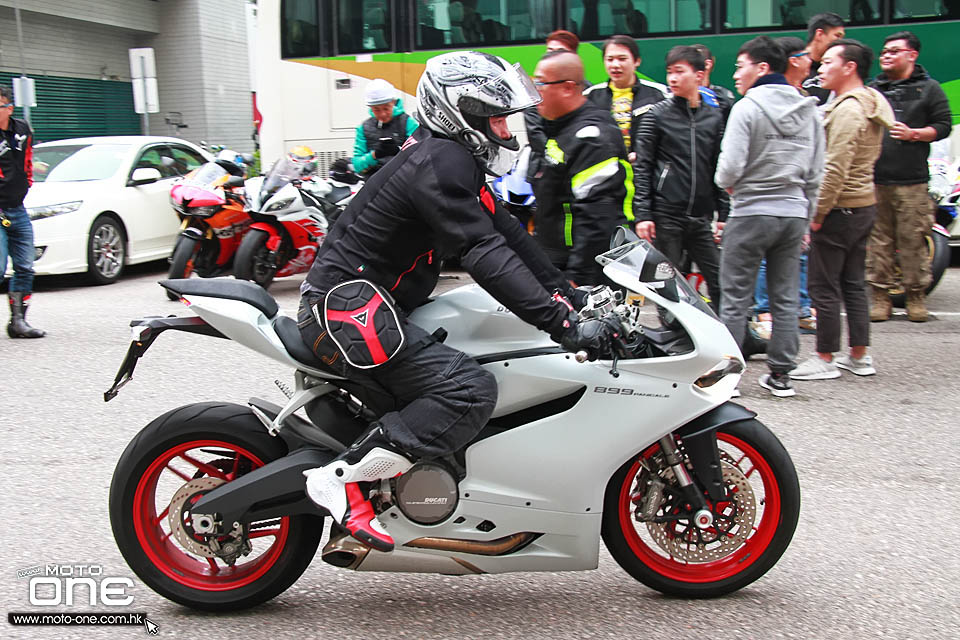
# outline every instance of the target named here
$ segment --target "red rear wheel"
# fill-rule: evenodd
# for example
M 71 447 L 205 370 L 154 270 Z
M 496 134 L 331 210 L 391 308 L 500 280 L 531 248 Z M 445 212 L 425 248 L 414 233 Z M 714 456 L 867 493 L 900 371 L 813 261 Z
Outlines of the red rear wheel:
M 796 474 L 788 455 L 772 433 L 755 420 L 723 426 L 717 433 L 723 478 L 730 499 L 707 506 L 713 512 L 713 524 L 705 529 L 697 528 L 690 518 L 677 519 L 686 507 L 669 468 L 663 462 L 659 446 L 655 444 L 621 467 L 611 480 L 607 488 L 603 521 L 603 537 L 608 549 L 621 566 L 644 584 L 668 594 L 690 597 L 713 597 L 739 589 L 760 577 L 774 565 L 789 544 L 798 520 L 800 497 Z M 641 507 L 652 508 L 656 518 L 640 520 Z
M 323 518 L 309 515 L 285 516 L 266 521 L 242 523 L 215 540 L 196 532 L 190 508 L 202 495 L 288 453 L 282 439 L 270 436 L 248 407 L 222 403 L 200 403 L 175 409 L 154 420 L 130 443 L 117 464 L 110 492 L 111 523 L 117 543 L 129 565 L 146 585 L 169 599 L 194 608 L 218 611 L 250 607 L 278 595 L 299 578 L 314 556 L 322 534 Z

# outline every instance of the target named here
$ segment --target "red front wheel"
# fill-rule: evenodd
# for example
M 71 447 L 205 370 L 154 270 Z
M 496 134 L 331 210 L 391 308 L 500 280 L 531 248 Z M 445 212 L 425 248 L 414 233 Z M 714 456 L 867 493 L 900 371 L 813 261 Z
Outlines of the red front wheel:
M 314 556 L 322 533 L 322 518 L 302 515 L 241 524 L 216 539 L 195 532 L 190 507 L 205 493 L 286 454 L 285 447 L 280 439 L 271 437 L 247 407 L 221 403 L 202 403 L 176 409 L 152 421 L 128 446 L 117 465 L 110 491 L 111 522 L 117 543 L 129 565 L 146 585 L 173 601 L 198 609 L 219 610 L 246 608 L 272 598 L 288 588 L 302 574 Z
M 725 501 L 707 503 L 713 517 L 710 526 L 698 527 L 690 517 L 682 518 L 689 510 L 657 443 L 620 467 L 609 482 L 605 496 L 602 533 L 605 544 L 616 561 L 637 580 L 663 593 L 685 597 L 716 597 L 739 589 L 758 579 L 774 566 L 789 544 L 797 524 L 800 505 L 800 489 L 794 466 L 783 446 L 769 430 L 755 419 L 723 426 L 717 432 L 723 479 L 727 492 Z

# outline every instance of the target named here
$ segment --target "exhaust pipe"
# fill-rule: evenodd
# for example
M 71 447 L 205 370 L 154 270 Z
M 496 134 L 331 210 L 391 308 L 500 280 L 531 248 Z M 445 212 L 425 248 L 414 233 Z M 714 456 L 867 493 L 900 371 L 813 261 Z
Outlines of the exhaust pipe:
M 489 541 L 476 541 L 459 539 L 427 537 L 418 538 L 404 544 L 404 546 L 417 548 L 492 556 L 504 555 L 516 551 L 533 541 L 539 534 L 528 532 L 524 532 Z

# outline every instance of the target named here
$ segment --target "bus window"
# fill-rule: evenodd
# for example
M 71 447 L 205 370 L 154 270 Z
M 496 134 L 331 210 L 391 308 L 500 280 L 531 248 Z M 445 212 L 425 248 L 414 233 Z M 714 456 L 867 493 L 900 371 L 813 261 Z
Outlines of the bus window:
M 388 51 L 393 49 L 391 17 L 391 0 L 337 0 L 337 50 L 339 54 L 360 53 L 378 51 Z
M 417 48 L 424 49 L 457 48 L 466 45 L 481 45 L 504 44 L 542 40 L 549 33 L 554 30 L 553 19 L 555 8 L 555 0 L 417 0 Z
M 732 29 L 778 26 L 791 27 L 805 29 L 809 19 L 816 14 L 828 12 L 836 13 L 842 17 L 847 25 L 868 24 L 880 23 L 881 17 L 880 0 L 853 0 L 843 3 L 838 3 L 834 0 L 727 0 L 726 5 L 726 25 Z
M 615 34 L 621 34 L 640 37 L 646 34 L 700 31 L 710 29 L 711 0 L 569 0 L 569 23 L 566 27 L 586 40 L 599 40 Z
M 319 56 L 319 46 L 318 9 L 316 0 L 283 0 L 281 12 L 281 58 L 290 58 Z
M 893 6 L 893 20 L 926 19 L 948 18 L 953 19 L 960 18 L 960 3 L 956 0 L 946 0 L 942 1 L 936 0 L 898 0 Z

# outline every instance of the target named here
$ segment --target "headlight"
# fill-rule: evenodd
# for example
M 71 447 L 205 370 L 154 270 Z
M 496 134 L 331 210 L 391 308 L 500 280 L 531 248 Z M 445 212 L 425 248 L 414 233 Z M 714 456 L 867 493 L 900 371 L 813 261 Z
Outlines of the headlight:
M 39 207 L 31 207 L 27 209 L 30 220 L 36 220 L 55 216 L 66 213 L 72 212 L 80 208 L 82 201 L 74 201 L 65 203 L 58 204 Z
M 731 356 L 727 356 L 724 360 L 721 361 L 697 379 L 694 384 L 701 388 L 707 388 L 714 385 L 729 374 L 739 374 L 744 371 L 744 367 L 740 360 Z
M 218 205 L 211 206 L 191 207 L 183 207 L 182 212 L 186 215 L 201 218 L 209 217 L 214 215 L 222 208 Z
M 281 210 L 286 208 L 292 204 L 295 198 L 285 198 L 287 199 L 280 200 L 272 204 L 265 210 L 266 212 L 277 211 Z

